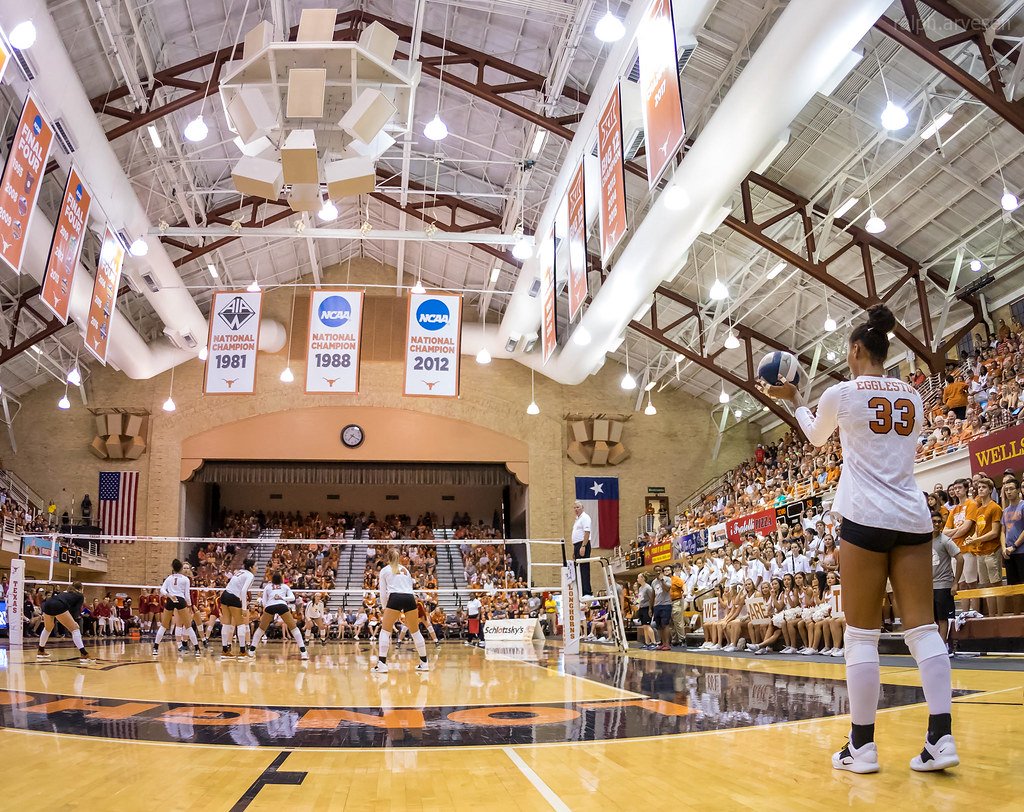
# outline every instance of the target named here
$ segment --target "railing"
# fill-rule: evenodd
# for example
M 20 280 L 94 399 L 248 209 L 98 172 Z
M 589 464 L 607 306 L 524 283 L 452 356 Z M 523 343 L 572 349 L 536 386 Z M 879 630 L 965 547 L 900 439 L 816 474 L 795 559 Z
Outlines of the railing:
M 0 469 L 0 487 L 6 488 L 10 497 L 14 499 L 17 503 L 25 507 L 31 505 L 41 512 L 45 507 L 44 500 L 19 477 L 11 471 L 4 469 Z

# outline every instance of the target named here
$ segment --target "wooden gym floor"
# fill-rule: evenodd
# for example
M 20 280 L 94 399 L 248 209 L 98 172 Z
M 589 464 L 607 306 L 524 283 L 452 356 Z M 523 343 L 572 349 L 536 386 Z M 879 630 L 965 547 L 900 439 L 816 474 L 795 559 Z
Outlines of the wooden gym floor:
M 924 810 L 983 804 L 987 811 L 1019 807 L 1024 790 L 1019 750 L 1024 724 L 1024 660 L 983 659 L 956 663 L 954 729 L 963 764 L 947 774 L 914 774 L 906 763 L 920 748 L 926 716 L 916 670 L 910 658 L 886 658 L 877 734 L 883 771 L 869 777 L 831 771 L 829 755 L 844 743 L 848 723 L 843 663 L 815 658 L 760 658 L 690 653 L 630 652 L 628 658 L 594 645 L 577 658 L 563 658 L 559 647 L 477 649 L 452 642 L 429 650 L 433 671 L 419 675 L 408 643 L 389 659 L 394 668 L 388 676 L 369 674 L 370 646 L 350 643 L 311 647 L 311 661 L 300 663 L 295 646 L 272 642 L 252 661 L 220 661 L 216 654 L 178 656 L 169 643 L 153 659 L 148 642 L 93 645 L 97 663 L 79 667 L 73 648 L 51 643 L 52 662 L 36 663 L 33 648 L 13 652 L 0 648 L 0 747 L 4 788 L 0 809 L 284 810 L 489 809 L 745 809 L 910 808 Z

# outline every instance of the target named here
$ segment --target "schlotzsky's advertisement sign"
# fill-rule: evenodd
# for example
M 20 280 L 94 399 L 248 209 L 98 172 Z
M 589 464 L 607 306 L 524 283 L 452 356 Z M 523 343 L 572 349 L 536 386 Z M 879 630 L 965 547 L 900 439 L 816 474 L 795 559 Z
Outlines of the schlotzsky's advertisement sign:
M 308 336 L 305 392 L 310 393 L 337 393 L 354 394 L 358 392 L 363 294 L 359 292 L 332 290 L 313 291 L 310 303 L 310 316 Z
M 776 512 L 774 508 L 764 510 L 735 519 L 726 522 L 726 533 L 728 540 L 736 544 L 741 543 L 743 535 L 754 533 L 762 536 L 776 529 Z
M 262 292 L 237 291 L 215 293 L 211 309 L 209 341 L 204 388 L 204 394 L 252 394 L 254 389 L 261 314 Z
M 14 137 L 0 183 L 0 259 L 16 273 L 20 273 L 27 235 L 53 138 L 53 132 L 33 96 L 29 94 L 14 133 Z
M 673 552 L 673 546 L 671 541 L 657 544 L 649 545 L 644 549 L 644 559 L 645 565 L 657 565 L 672 560 Z
M 404 394 L 408 396 L 443 397 L 458 397 L 460 382 L 460 356 L 462 299 L 459 294 L 410 294 L 408 315 L 405 384 Z
M 677 50 L 671 0 L 653 0 L 641 21 L 637 36 L 639 47 L 639 74 L 645 134 L 647 147 L 646 152 L 649 186 L 655 187 L 685 138 L 685 129 L 677 57 Z
M 535 639 L 544 640 L 543 632 L 537 619 L 533 618 L 521 619 L 487 620 L 484 625 L 484 637 L 488 644 L 494 641 L 509 641 L 527 642 Z
M 63 323 L 67 324 L 72 285 L 82 249 L 84 232 L 91 205 L 91 194 L 76 169 L 72 166 L 67 182 L 48 257 L 40 299 Z
M 96 271 L 85 336 L 85 346 L 101 363 L 105 364 L 109 345 L 111 320 L 116 304 L 125 251 L 109 225 L 105 230 Z
M 1019 473 L 1024 467 L 1024 424 L 999 431 L 971 441 L 968 446 L 972 474 L 984 473 L 993 478 L 999 478 L 1007 468 Z

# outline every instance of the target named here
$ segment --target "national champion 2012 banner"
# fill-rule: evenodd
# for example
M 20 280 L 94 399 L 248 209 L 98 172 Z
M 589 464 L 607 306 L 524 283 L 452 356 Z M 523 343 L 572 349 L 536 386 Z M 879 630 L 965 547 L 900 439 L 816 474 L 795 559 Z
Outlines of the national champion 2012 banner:
M 74 166 L 72 166 L 65 189 L 61 208 L 57 219 L 46 266 L 40 298 L 47 307 L 66 325 L 68 318 L 71 293 L 75 274 L 82 250 L 92 199 L 90 191 Z
M 357 394 L 359 387 L 361 336 L 361 323 L 363 308 L 363 293 L 349 290 L 314 290 L 311 295 L 308 333 L 305 387 L 306 393 L 328 393 Z
M 410 295 L 408 309 L 406 359 L 404 394 L 408 396 L 441 397 L 459 397 L 462 299 L 459 294 L 444 294 L 424 293 Z
M 0 182 L 0 259 L 16 273 L 20 273 L 28 232 L 53 139 L 53 131 L 32 94 L 29 94 L 14 132 L 14 136 Z
M 256 365 L 261 316 L 262 292 L 237 291 L 215 293 L 210 312 L 208 351 L 204 389 L 204 394 L 250 394 L 254 392 Z
M 102 364 L 106 364 L 110 335 L 110 329 L 120 283 L 125 250 L 108 224 L 105 230 L 96 271 L 84 342 L 86 347 Z

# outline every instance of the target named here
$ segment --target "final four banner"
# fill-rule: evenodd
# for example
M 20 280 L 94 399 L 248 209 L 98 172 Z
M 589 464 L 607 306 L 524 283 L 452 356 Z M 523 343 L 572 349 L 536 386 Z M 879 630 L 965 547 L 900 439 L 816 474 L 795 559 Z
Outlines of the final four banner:
M 204 387 L 204 394 L 252 394 L 254 390 L 257 353 L 261 315 L 262 292 L 235 291 L 214 293 L 210 317 L 210 328 Z
M 307 351 L 305 392 L 310 393 L 333 393 L 354 394 L 358 392 L 359 380 L 363 293 L 344 290 L 315 290 L 311 296 Z
M 70 171 L 50 248 L 40 299 L 66 325 L 68 318 L 70 298 L 74 277 L 82 250 L 85 227 L 88 221 L 91 202 L 91 193 L 73 166 Z
M 410 294 L 409 300 L 405 381 L 404 393 L 408 396 L 443 397 L 459 397 L 462 297 L 456 294 L 425 294 Z

